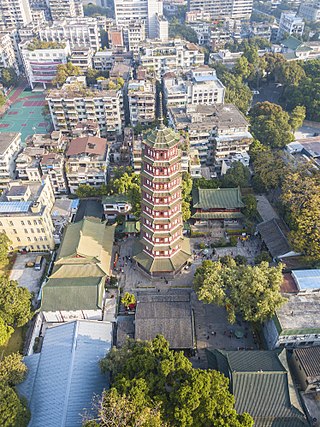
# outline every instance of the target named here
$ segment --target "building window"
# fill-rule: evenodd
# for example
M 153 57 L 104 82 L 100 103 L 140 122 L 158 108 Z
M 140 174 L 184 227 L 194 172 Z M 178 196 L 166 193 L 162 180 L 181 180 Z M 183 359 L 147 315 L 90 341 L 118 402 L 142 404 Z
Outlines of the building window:
M 16 234 L 17 234 L 17 230 L 15 229 L 13 229 L 13 233 Z
M 12 226 L 14 225 L 12 221 L 9 221 L 9 225 Z M 2 225 L 2 224 L 1 223 L 1 225 Z
M 16 239 L 19 243 L 21 240 L 18 236 Z
M 27 237 L 27 241 L 31 242 L 29 241 L 31 241 L 30 237 Z

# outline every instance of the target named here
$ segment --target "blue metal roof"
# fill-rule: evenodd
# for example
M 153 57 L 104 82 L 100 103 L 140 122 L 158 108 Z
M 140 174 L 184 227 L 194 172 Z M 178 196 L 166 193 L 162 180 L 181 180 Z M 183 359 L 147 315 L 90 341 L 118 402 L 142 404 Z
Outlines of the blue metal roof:
M 25 202 L 19 201 L 14 201 L 12 202 L 0 202 L 0 213 L 21 213 L 28 212 L 30 207 L 30 205 L 34 202 L 29 201 Z
M 292 271 L 292 275 L 297 285 L 299 290 L 307 290 L 320 289 L 320 269 L 311 269 L 309 270 L 296 270 Z
M 79 205 L 80 200 L 78 199 L 74 199 L 73 201 L 72 199 L 71 208 L 72 209 L 77 209 Z
M 85 411 L 91 413 L 93 395 L 102 393 L 103 389 L 108 387 L 107 377 L 101 374 L 98 362 L 111 349 L 112 323 L 97 321 L 78 320 L 50 328 L 46 330 L 41 353 L 25 357 L 24 360 L 29 369 L 26 381 L 17 387 L 20 394 L 27 398 L 31 412 L 31 420 L 28 427 L 77 427 L 82 425 L 82 415 Z

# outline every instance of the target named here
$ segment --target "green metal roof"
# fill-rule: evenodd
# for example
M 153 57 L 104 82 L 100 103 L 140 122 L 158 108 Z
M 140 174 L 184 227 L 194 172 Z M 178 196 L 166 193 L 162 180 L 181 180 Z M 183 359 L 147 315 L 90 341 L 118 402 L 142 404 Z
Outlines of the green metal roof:
M 44 286 L 42 290 L 42 299 L 41 310 L 46 312 L 51 311 L 65 311 L 88 310 L 96 310 L 102 307 L 102 302 L 104 287 L 104 277 L 77 277 L 75 278 L 50 278 Z
M 241 195 L 239 187 L 235 188 L 230 188 L 208 189 L 195 188 L 192 193 L 193 203 L 193 208 L 207 209 L 211 209 L 215 208 L 220 209 L 232 209 L 244 207 L 244 204 L 241 199 Z
M 183 238 L 181 241 L 181 248 L 179 251 L 169 258 L 154 258 L 142 250 L 133 257 L 139 265 L 140 264 L 143 268 L 151 273 L 171 273 L 179 270 L 189 259 L 191 255 L 190 243 L 189 239 Z
M 292 50 L 296 50 L 302 43 L 301 41 L 296 38 L 292 36 L 290 36 L 286 39 L 281 41 L 281 44 L 286 47 Z
M 180 135 L 170 128 L 165 127 L 164 125 L 160 125 L 157 129 L 153 130 L 146 135 L 144 142 L 149 146 L 155 149 L 167 149 L 177 144 L 180 139 Z
M 285 351 L 228 351 L 209 349 L 206 351 L 208 360 L 209 368 L 218 370 L 230 379 L 230 391 L 235 395 L 235 407 L 238 413 L 248 412 L 254 419 L 256 427 L 300 427 L 308 425 L 305 419 L 295 390 L 292 381 L 285 357 Z
M 231 212 L 225 211 L 227 212 L 197 212 L 193 215 L 192 216 L 193 219 L 202 219 L 206 220 L 213 219 L 233 219 L 242 218 L 245 216 L 240 212 Z

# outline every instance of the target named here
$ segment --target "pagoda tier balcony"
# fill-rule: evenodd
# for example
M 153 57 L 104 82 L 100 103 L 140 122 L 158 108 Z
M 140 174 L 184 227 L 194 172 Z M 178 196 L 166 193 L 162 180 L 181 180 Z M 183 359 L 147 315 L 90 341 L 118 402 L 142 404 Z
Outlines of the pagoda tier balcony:
M 165 211 L 170 210 L 178 203 L 182 203 L 181 197 L 177 197 L 177 198 L 172 200 L 168 203 L 160 202 L 156 203 L 145 199 L 144 197 L 142 200 L 142 204 L 145 206 L 147 206 L 155 211 L 161 211 L 161 210 Z
M 149 184 L 147 181 L 143 176 L 142 179 L 142 187 L 144 191 L 154 196 L 157 194 L 160 198 L 161 196 L 159 195 L 163 195 L 163 197 L 170 196 L 168 195 L 172 194 L 181 189 L 182 178 L 178 177 L 173 181 L 168 183 L 164 183 L 154 182 L 149 180 Z
M 141 177 L 149 180 L 155 183 L 168 183 L 180 177 L 181 173 L 181 171 L 177 171 L 173 174 L 169 176 L 167 175 L 161 175 L 163 176 L 158 175 L 156 176 L 151 173 L 149 173 L 143 169 L 142 169 L 140 173 L 140 175 Z
M 182 156 L 175 156 L 170 159 L 166 160 L 160 159 L 154 159 L 144 154 L 141 155 L 143 156 L 141 156 L 144 162 L 150 164 L 150 165 L 154 165 L 158 167 L 165 167 L 180 162 L 180 157 Z
M 170 230 L 166 229 L 158 229 L 152 228 L 152 226 L 149 227 L 148 225 L 144 224 L 141 225 L 141 230 L 148 233 L 152 235 L 156 238 L 167 237 L 173 237 L 174 234 L 180 230 L 184 228 L 182 223 L 176 223 Z
M 171 176 L 176 173 L 181 171 L 180 163 L 177 162 L 177 163 L 168 167 L 156 167 L 145 163 L 143 169 L 146 173 L 149 173 L 154 176 Z
M 144 209 L 141 213 L 141 218 L 144 218 L 157 225 L 157 224 L 161 225 L 165 225 L 165 224 L 169 226 L 169 225 L 174 223 L 174 221 L 177 217 L 181 217 L 181 210 L 176 212 L 169 217 L 170 216 L 156 217 L 151 215 L 153 214 L 144 211 Z
M 177 144 L 176 146 L 169 149 L 164 150 L 150 149 L 147 145 L 143 145 L 143 155 L 154 161 L 158 162 L 159 161 L 166 161 L 170 160 L 175 157 L 179 157 L 180 153 L 180 151 Z
M 144 236 L 141 238 L 140 242 L 150 250 L 154 252 L 157 251 L 168 251 L 173 250 L 178 246 L 181 239 L 184 238 L 180 234 L 174 241 L 170 242 L 161 243 L 157 242 L 153 242 Z

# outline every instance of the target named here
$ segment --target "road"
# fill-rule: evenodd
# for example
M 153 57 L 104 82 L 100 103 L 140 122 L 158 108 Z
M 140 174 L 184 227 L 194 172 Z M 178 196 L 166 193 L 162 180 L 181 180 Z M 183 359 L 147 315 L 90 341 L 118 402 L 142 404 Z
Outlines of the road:
M 282 87 L 276 87 L 276 83 L 269 83 L 261 86 L 259 89 L 260 94 L 258 95 L 253 95 L 252 105 L 253 105 L 259 102 L 263 102 L 268 101 L 274 103 L 279 104 L 279 99 L 282 92 Z

